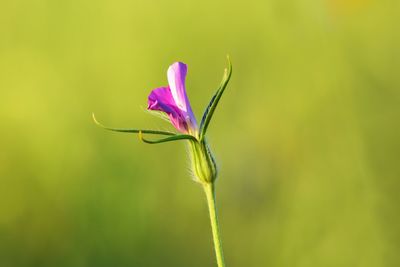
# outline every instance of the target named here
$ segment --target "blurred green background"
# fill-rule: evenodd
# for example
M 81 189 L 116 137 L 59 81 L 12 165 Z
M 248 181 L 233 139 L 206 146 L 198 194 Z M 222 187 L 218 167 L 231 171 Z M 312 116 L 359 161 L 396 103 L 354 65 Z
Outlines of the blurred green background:
M 156 266 L 189 267 L 215 266 L 206 204 L 201 188 L 190 180 L 185 144 L 181 142 L 152 146 L 141 143 L 136 136 L 106 132 L 94 126 L 90 113 L 95 112 L 99 120 L 112 127 L 135 127 L 170 129 L 168 124 L 145 113 L 147 95 L 151 89 L 167 84 L 166 70 L 173 61 L 184 61 L 189 67 L 187 86 L 193 108 L 199 118 L 219 83 L 226 63 L 226 54 L 230 54 L 234 69 L 233 78 L 215 114 L 208 135 L 220 166 L 217 194 L 224 246 L 228 266 L 285 266 L 289 267 L 330 266 L 400 266 L 400 163 L 400 37 L 399 0 L 344 0 L 190 1 L 15 0 L 0 2 L 0 267 L 41 266 L 73 267 L 127 266 L 150 267 Z

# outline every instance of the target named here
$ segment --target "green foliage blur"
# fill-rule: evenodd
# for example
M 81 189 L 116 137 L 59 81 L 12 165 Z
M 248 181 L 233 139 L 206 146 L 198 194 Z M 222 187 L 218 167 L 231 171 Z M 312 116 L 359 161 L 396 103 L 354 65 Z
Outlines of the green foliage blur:
M 184 141 L 151 146 L 144 144 L 134 135 L 107 132 L 95 126 L 91 119 L 92 112 L 109 127 L 139 127 L 164 130 L 171 129 L 169 124 L 146 113 L 147 96 L 152 88 L 167 85 L 166 70 L 173 61 L 182 61 L 188 64 L 187 90 L 198 120 L 220 82 L 228 53 L 233 63 L 233 76 L 210 125 L 208 136 L 220 167 L 220 175 L 217 181 L 217 197 L 226 259 L 228 267 L 326 267 L 363 267 L 400 266 L 400 163 L 400 16 L 400 2 L 391 0 L 323 0 L 175 1 L 13 0 L 0 2 L 0 267 L 99 267 L 103 266 L 132 267 L 196 267 L 215 266 L 207 208 L 201 187 L 191 180 Z

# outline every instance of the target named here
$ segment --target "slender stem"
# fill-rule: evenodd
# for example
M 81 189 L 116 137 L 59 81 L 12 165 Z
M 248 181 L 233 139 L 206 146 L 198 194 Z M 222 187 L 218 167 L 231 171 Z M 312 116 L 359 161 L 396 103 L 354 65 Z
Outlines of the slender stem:
M 207 199 L 212 230 L 214 245 L 216 256 L 218 267 L 225 267 L 225 264 L 222 247 L 218 221 L 215 200 L 215 195 L 214 186 L 212 183 L 208 183 L 203 186 Z

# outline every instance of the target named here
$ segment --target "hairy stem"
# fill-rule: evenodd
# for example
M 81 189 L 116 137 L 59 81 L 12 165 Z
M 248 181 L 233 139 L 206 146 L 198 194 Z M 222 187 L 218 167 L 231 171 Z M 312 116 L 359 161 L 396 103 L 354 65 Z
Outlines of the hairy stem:
M 222 246 L 220 234 L 216 208 L 215 196 L 215 192 L 213 183 L 208 183 L 203 186 L 206 195 L 209 212 L 210 218 L 213 237 L 214 245 L 216 256 L 218 267 L 225 267 L 225 263 L 224 259 Z

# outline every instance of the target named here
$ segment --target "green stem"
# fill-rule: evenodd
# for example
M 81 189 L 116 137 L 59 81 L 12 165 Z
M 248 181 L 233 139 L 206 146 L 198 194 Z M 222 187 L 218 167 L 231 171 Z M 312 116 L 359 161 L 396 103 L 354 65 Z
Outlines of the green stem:
M 215 200 L 215 192 L 213 183 L 208 183 L 203 186 L 207 199 L 208 206 L 210 218 L 213 237 L 214 245 L 216 256 L 218 267 L 225 267 L 225 263 L 224 259 L 223 252 L 219 230 L 219 226 L 218 221 Z

